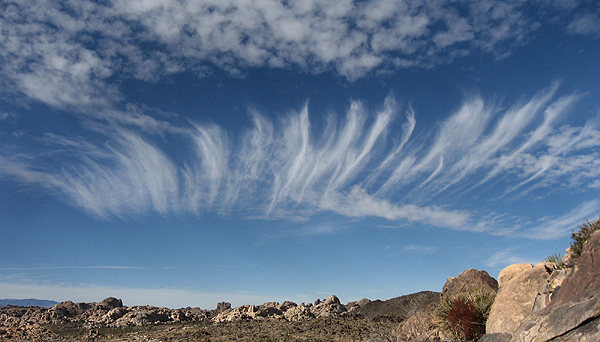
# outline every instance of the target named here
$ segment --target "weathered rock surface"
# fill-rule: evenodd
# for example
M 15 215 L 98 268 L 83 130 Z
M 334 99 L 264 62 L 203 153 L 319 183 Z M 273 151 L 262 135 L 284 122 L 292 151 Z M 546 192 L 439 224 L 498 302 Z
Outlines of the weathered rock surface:
M 544 308 L 533 313 L 523 321 L 513 335 L 513 341 L 549 341 L 553 340 L 568 341 L 600 341 L 600 266 L 598 260 L 600 260 L 600 231 L 594 233 L 584 246 L 581 256 L 577 259 L 574 271 L 567 275 L 561 285 L 555 289 L 548 304 Z
M 512 335 L 507 333 L 490 333 L 492 334 L 487 334 L 482 337 L 477 341 L 479 342 L 510 342 L 512 337 Z
M 499 333 L 512 333 L 531 312 L 537 295 L 547 282 L 549 275 L 544 264 L 540 264 L 535 267 L 529 264 L 514 264 L 501 271 L 499 275 L 499 289 L 486 324 L 486 334 Z
M 468 269 L 462 273 L 457 277 L 453 277 L 449 278 L 443 288 L 441 295 L 442 299 L 452 300 L 458 296 L 472 290 L 479 289 L 493 293 L 498 292 L 498 282 L 485 271 L 481 271 L 474 269 Z

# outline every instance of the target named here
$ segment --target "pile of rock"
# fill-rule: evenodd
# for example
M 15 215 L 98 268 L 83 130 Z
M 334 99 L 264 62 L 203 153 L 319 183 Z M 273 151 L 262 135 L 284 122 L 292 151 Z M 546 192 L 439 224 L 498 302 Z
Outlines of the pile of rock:
M 72 322 L 82 322 L 90 326 L 98 325 L 115 326 L 138 326 L 142 325 L 188 321 L 199 321 L 207 318 L 207 311 L 198 308 L 172 309 L 149 306 L 137 306 L 127 307 L 122 305 L 122 300 L 110 297 L 96 303 L 75 303 L 68 301 L 57 304 L 51 308 L 33 307 L 3 307 L 0 311 L 0 327 L 24 327 L 36 324 L 58 324 Z
M 243 305 L 232 309 L 230 307 L 217 313 L 212 319 L 213 322 L 218 323 L 245 320 L 282 319 L 289 321 L 296 321 L 314 318 L 333 317 L 347 314 L 348 311 L 345 306 L 341 304 L 339 298 L 332 294 L 330 297 L 323 301 L 318 299 L 314 304 L 310 303 L 303 303 L 299 305 L 290 301 L 286 301 L 281 304 L 275 302 L 271 302 L 260 305 Z

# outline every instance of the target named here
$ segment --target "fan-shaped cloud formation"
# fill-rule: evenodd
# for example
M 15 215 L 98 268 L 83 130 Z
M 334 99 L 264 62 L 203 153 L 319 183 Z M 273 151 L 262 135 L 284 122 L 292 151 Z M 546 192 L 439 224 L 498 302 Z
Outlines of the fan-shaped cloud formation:
M 46 135 L 47 151 L 34 153 L 23 151 L 10 155 L 0 155 L 0 173 L 17 178 L 21 181 L 61 190 L 76 205 L 98 215 L 128 215 L 149 211 L 166 214 L 180 212 L 201 214 L 208 211 L 297 219 L 306 218 L 320 212 L 331 212 L 348 217 L 377 217 L 393 221 L 418 222 L 455 229 L 502 233 L 478 214 L 444 201 L 442 195 L 460 190 L 453 198 L 468 196 L 473 189 L 498 182 L 505 185 L 505 196 L 517 197 L 536 188 L 559 187 L 570 188 L 593 187 L 600 174 L 599 168 L 600 130 L 591 122 L 581 127 L 555 125 L 561 116 L 567 116 L 579 95 L 556 96 L 556 84 L 525 101 L 502 109 L 489 104 L 481 97 L 469 98 L 440 124 L 431 137 L 413 138 L 419 117 L 410 107 L 402 108 L 389 96 L 379 110 L 373 111 L 354 100 L 343 117 L 332 115 L 320 121 L 311 118 L 308 105 L 274 121 L 256 111 L 250 111 L 252 125 L 235 134 L 213 124 L 192 124 L 181 128 L 163 121 L 160 135 L 152 130 L 135 130 L 125 127 L 103 131 L 109 142 L 96 145 L 77 137 Z M 175 140 L 185 142 L 179 157 L 170 154 L 165 147 Z M 578 215 L 592 214 L 598 204 L 588 203 L 579 208 Z M 63 161 L 59 166 L 44 159 L 48 154 Z M 549 227 L 553 232 L 544 236 L 558 237 L 565 234 Z M 526 236 L 542 235 L 528 230 Z

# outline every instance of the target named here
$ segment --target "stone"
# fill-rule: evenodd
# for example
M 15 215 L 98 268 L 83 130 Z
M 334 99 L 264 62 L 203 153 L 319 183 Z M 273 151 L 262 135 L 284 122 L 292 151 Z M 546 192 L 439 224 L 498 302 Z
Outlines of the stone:
M 337 316 L 342 314 L 346 312 L 346 307 L 342 305 L 339 299 L 335 295 L 331 295 L 329 298 L 322 302 L 318 301 L 319 303 L 314 305 L 311 309 L 312 313 L 318 318 L 325 317 Z
M 118 299 L 113 297 L 108 297 L 97 304 L 97 307 L 104 309 L 109 310 L 116 308 L 123 307 L 122 299 Z
M 510 342 L 512 337 L 512 335 L 507 333 L 493 333 L 491 334 L 487 334 L 481 337 L 478 341 L 479 342 Z
M 546 281 L 546 283 L 542 289 L 538 293 L 535 298 L 532 310 L 532 314 L 540 313 L 550 302 L 555 292 L 559 289 L 563 282 L 566 278 L 572 271 L 572 269 L 555 269 L 550 275 Z
M 329 296 L 324 302 L 324 304 L 328 305 L 331 304 L 341 304 L 341 303 L 338 297 L 334 295 Z
M 284 312 L 284 318 L 288 321 L 298 321 L 310 319 L 314 318 L 315 316 L 310 309 L 310 306 L 309 306 L 299 305 L 301 306 L 297 306 L 289 308 L 288 310 Z
M 600 257 L 600 231 L 596 231 L 584 245 L 581 255 L 576 261 L 575 269 L 566 276 L 559 288 L 555 289 L 549 303 L 542 309 L 526 318 L 514 333 L 513 341 L 547 341 L 559 339 L 563 341 L 600 341 L 600 268 L 598 264 Z
M 278 309 L 283 312 L 284 312 L 293 307 L 297 306 L 297 304 L 293 302 L 289 301 L 284 301 L 279 307 Z
M 529 264 L 516 264 L 507 267 L 500 272 L 499 279 L 500 286 L 491 309 L 486 325 L 486 334 L 501 333 L 506 333 L 511 334 L 532 311 L 536 296 L 546 283 L 549 275 L 544 264 L 540 264 L 535 267 Z
M 227 302 L 219 302 L 216 307 L 215 311 L 217 314 L 227 310 L 230 309 L 231 309 L 231 303 Z
M 495 294 L 498 290 L 498 282 L 485 271 L 481 271 L 474 269 L 468 269 L 462 273 L 457 277 L 452 277 L 448 279 L 444 286 L 440 298 L 450 300 L 454 299 L 458 296 L 472 290 L 479 289 L 490 292 Z

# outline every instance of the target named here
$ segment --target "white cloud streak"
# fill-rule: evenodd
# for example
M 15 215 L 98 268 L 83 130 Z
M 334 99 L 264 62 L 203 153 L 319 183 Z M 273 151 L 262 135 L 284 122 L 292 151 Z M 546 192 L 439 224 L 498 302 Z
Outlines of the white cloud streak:
M 330 212 L 353 218 L 374 217 L 394 221 L 415 222 L 460 230 L 498 232 L 473 212 L 436 200 L 437 195 L 460 189 L 459 198 L 488 183 L 502 182 L 508 190 L 503 196 L 516 196 L 536 188 L 554 187 L 558 184 L 565 189 L 595 189 L 599 177 L 600 131 L 592 120 L 582 127 L 556 126 L 557 118 L 567 115 L 580 96 L 574 95 L 556 97 L 557 85 L 553 85 L 526 101 L 503 110 L 488 104 L 480 96 L 468 99 L 438 127 L 428 139 L 411 139 L 416 126 L 415 112 L 408 107 L 404 121 L 396 122 L 400 108 L 389 96 L 379 110 L 371 111 L 358 101 L 352 101 L 343 118 L 331 116 L 322 121 L 311 120 L 308 103 L 299 110 L 277 120 L 271 120 L 256 111 L 251 111 L 252 125 L 238 132 L 229 132 L 214 124 L 168 125 L 172 129 L 157 136 L 151 131 L 120 128 L 108 132 L 100 145 L 76 137 L 63 137 L 50 133 L 43 138 L 47 150 L 0 154 L 0 174 L 25 183 L 60 190 L 73 204 L 99 216 L 128 216 L 150 211 L 165 214 L 218 212 L 224 214 L 233 212 L 251 217 L 305 219 L 320 212 Z M 535 238 L 556 238 L 567 233 L 556 227 L 583 218 L 584 211 L 569 216 L 574 220 L 558 220 L 546 233 L 530 231 L 524 235 Z M 181 148 L 176 156 L 165 149 L 175 140 Z M 591 201 L 585 208 L 587 213 L 599 204 Z
M 499 251 L 490 256 L 487 260 L 485 264 L 489 267 L 494 267 L 503 268 L 509 265 L 514 264 L 521 263 L 536 264 L 537 262 L 532 258 L 524 257 L 517 254 L 517 250 L 514 248 L 507 248 Z
M 549 240 L 569 235 L 580 224 L 586 219 L 592 219 L 598 215 L 600 206 L 600 200 L 593 200 L 581 204 L 566 214 L 556 217 L 542 219 L 535 228 L 529 229 L 521 233 L 522 236 L 535 239 Z

